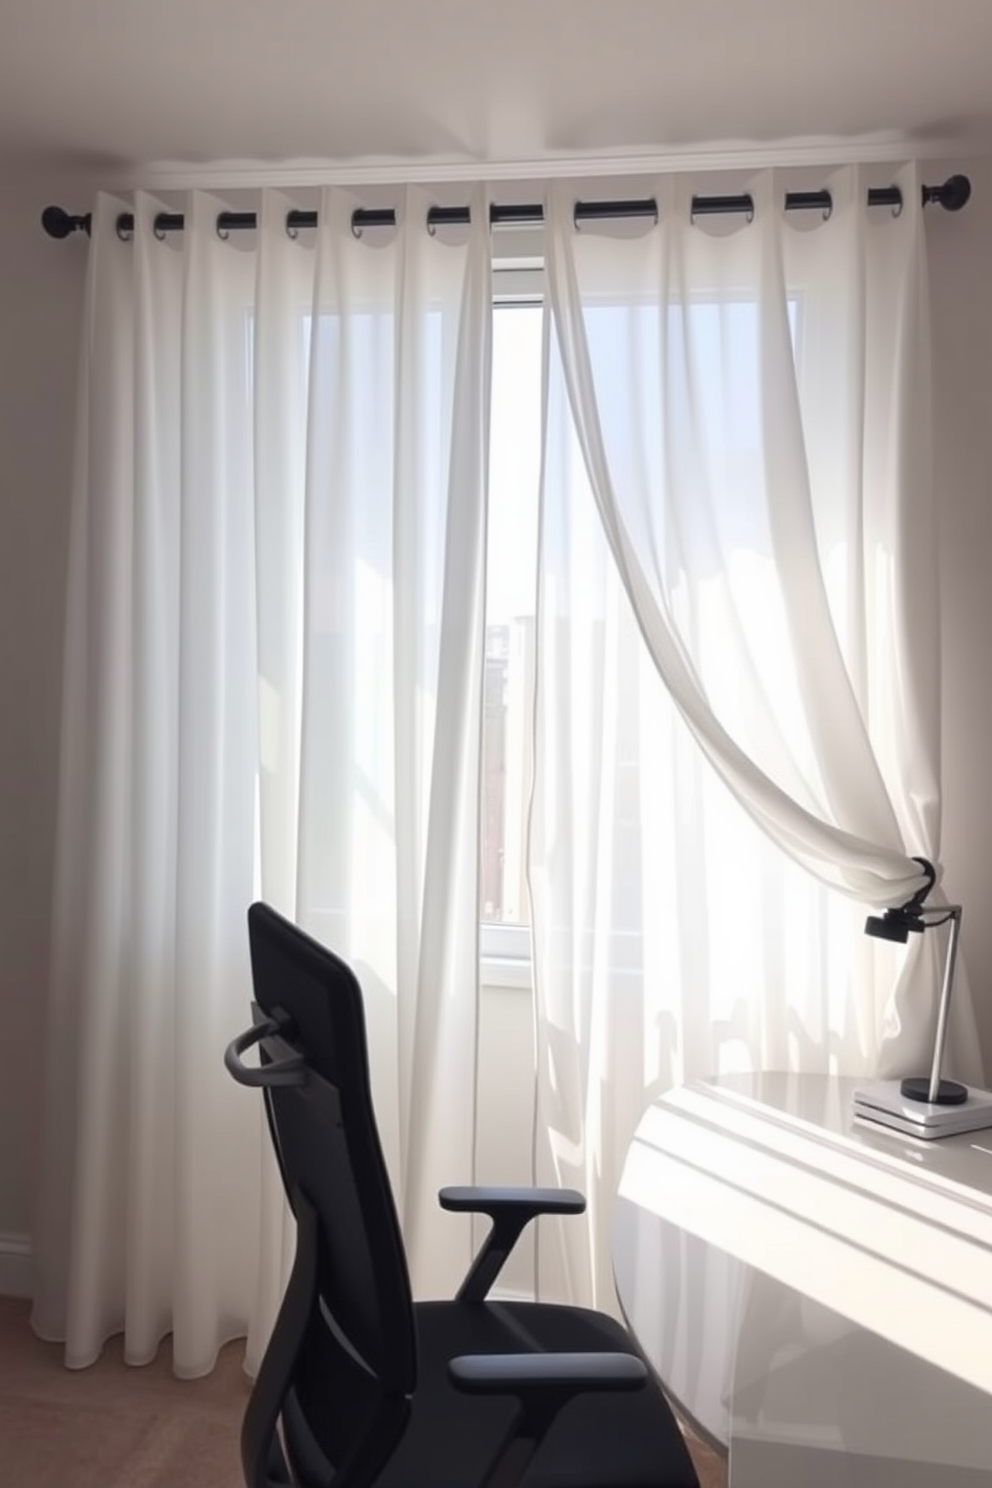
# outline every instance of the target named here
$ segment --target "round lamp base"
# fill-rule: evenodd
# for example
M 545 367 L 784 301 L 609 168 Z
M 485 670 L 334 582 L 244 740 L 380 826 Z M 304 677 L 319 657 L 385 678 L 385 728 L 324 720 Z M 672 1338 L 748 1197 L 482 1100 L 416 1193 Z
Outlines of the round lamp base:
M 957 1082 L 941 1079 L 934 1104 L 954 1106 L 964 1104 L 968 1098 L 968 1088 Z M 902 1080 L 900 1086 L 900 1093 L 904 1098 L 929 1104 L 929 1093 L 930 1081 L 928 1077 L 910 1077 Z

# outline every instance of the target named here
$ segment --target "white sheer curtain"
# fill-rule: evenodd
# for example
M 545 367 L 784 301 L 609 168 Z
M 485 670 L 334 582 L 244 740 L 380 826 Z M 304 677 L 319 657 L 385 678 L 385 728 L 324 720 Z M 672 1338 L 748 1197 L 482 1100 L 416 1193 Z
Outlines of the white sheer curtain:
M 539 1286 L 544 1293 L 609 1300 L 608 1216 L 624 1152 L 641 1111 L 655 1093 L 687 1077 L 760 1068 L 860 1073 L 927 1061 L 939 936 L 916 942 L 908 956 L 863 938 L 865 906 L 901 903 L 923 882 L 908 855 L 939 859 L 939 623 L 935 510 L 930 460 L 925 260 L 919 186 L 912 167 L 899 172 L 903 211 L 868 213 L 860 171 L 842 170 L 829 183 L 834 205 L 828 222 L 783 212 L 784 183 L 771 171 L 750 180 L 755 220 L 691 221 L 691 193 L 706 186 L 674 176 L 658 183 L 659 225 L 637 232 L 572 226 L 572 191 L 560 183 L 549 191 L 547 396 L 537 635 L 537 722 L 531 856 L 538 1014 L 537 1176 L 586 1188 L 592 1201 L 586 1231 L 543 1222 Z M 955 1009 L 957 1066 L 976 1079 L 974 1025 L 964 985 Z
M 425 231 L 426 199 L 413 187 L 399 194 L 397 230 L 354 236 L 347 193 L 323 192 L 317 231 L 287 237 L 284 196 L 261 193 L 258 233 L 217 236 L 218 200 L 199 192 L 182 200 L 186 231 L 159 239 L 152 229 L 159 201 L 100 198 L 93 214 L 71 546 L 60 800 L 34 1326 L 45 1337 L 64 1339 L 67 1364 L 91 1363 L 109 1334 L 123 1330 L 127 1359 L 143 1363 L 171 1331 L 177 1373 L 208 1371 L 222 1342 L 249 1332 L 248 1365 L 254 1364 L 277 1304 L 291 1244 L 258 1103 L 229 1081 L 220 1062 L 225 1044 L 249 1019 L 246 905 L 259 893 L 353 961 L 367 996 L 374 1093 L 418 1292 L 449 1291 L 469 1260 L 469 1228 L 436 1211 L 438 1184 L 473 1179 L 476 1062 L 478 794 L 491 299 L 487 213 L 480 194 L 472 198 L 472 226 L 446 241 Z M 133 242 L 117 237 L 117 214 L 134 207 Z

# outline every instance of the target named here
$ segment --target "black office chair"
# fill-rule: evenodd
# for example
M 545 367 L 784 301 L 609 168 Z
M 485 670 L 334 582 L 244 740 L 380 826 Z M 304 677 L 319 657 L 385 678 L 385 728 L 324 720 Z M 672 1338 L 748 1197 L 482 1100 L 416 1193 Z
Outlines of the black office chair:
M 297 1251 L 287 1290 L 248 1404 L 242 1430 L 242 1461 L 248 1488 L 478 1488 L 518 1483 L 530 1488 L 699 1488 L 679 1427 L 624 1329 L 607 1315 L 573 1307 L 486 1301 L 487 1292 L 523 1227 L 537 1213 L 581 1212 L 583 1197 L 568 1190 L 463 1188 L 442 1189 L 439 1201 L 446 1210 L 483 1212 L 493 1219 L 492 1231 L 453 1301 L 415 1303 L 372 1108 L 361 990 L 346 964 L 265 905 L 249 909 L 255 1026 L 230 1044 L 224 1062 L 240 1084 L 262 1087 L 273 1144 L 297 1227 Z M 256 1044 L 260 1066 L 246 1067 L 240 1056 Z

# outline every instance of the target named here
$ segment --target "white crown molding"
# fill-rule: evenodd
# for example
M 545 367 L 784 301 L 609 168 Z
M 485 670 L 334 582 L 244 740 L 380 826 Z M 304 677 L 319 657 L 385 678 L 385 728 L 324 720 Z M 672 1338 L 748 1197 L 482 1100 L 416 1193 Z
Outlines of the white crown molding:
M 772 167 L 823 167 L 849 163 L 880 164 L 916 159 L 965 159 L 992 154 L 992 140 L 986 136 L 924 139 L 893 135 L 858 139 L 822 138 L 775 142 L 726 142 L 675 150 L 593 154 L 551 153 L 534 158 L 493 161 L 422 159 L 337 161 L 331 160 L 293 160 L 277 163 L 234 159 L 201 163 L 163 161 L 125 168 L 101 179 L 109 190 L 254 189 L 267 186 L 307 188 L 328 185 L 359 186 L 519 181 L 554 178 L 642 176 L 687 171 L 745 170 Z
M 33 1297 L 33 1266 L 32 1249 L 29 1236 L 19 1234 L 0 1234 L 0 1295 L 27 1298 Z

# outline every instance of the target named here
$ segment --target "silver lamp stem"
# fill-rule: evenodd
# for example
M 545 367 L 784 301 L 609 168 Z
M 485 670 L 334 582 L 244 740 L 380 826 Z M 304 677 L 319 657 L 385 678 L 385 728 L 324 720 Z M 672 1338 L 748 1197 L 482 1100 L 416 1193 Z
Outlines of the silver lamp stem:
M 939 1091 L 941 1070 L 947 1029 L 947 1018 L 953 983 L 962 912 L 961 906 L 948 906 L 946 912 L 950 919 L 950 931 L 939 1007 L 932 1065 L 927 1099 L 931 1103 L 935 1103 Z

